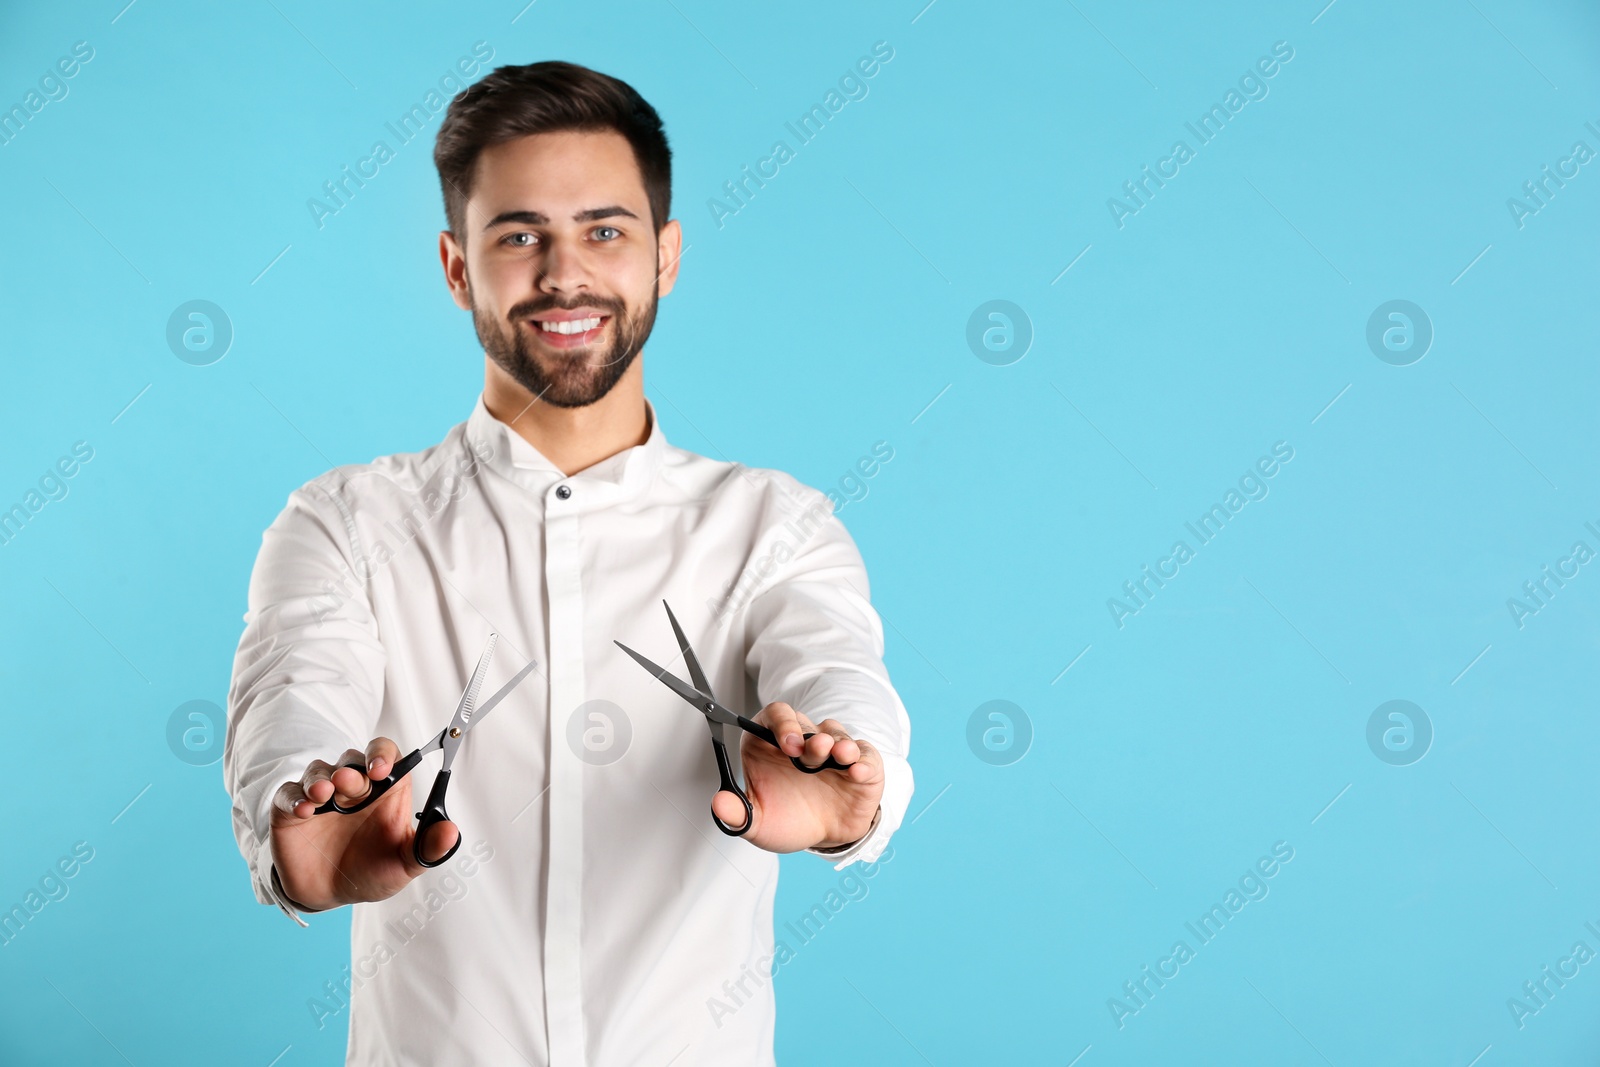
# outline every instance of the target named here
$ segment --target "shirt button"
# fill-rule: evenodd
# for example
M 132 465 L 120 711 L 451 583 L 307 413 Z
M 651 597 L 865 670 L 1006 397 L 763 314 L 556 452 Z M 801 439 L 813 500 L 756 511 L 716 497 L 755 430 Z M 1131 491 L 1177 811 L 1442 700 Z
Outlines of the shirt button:
M 557 487 L 555 491 L 558 498 L 564 500 L 568 499 L 572 494 L 570 487 L 564 484 Z

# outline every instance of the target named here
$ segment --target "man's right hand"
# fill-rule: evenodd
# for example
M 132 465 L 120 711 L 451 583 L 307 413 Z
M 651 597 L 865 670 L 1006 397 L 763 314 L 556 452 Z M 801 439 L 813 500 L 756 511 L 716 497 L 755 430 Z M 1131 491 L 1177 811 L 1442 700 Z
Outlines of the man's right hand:
M 426 869 L 413 856 L 415 827 L 410 774 L 396 783 L 385 795 L 362 811 L 347 815 L 332 811 L 317 817 L 313 811 L 336 795 L 341 805 L 357 804 L 376 781 L 385 778 L 401 755 L 394 742 L 381 736 L 370 741 L 365 753 L 350 748 L 334 764 L 314 759 L 299 780 L 284 782 L 275 795 L 271 831 L 272 856 L 285 894 L 309 910 L 321 911 L 351 903 L 381 900 L 396 894 Z M 445 855 L 457 842 L 460 829 L 448 820 L 431 828 L 421 851 L 431 860 Z M 346 765 L 354 763 L 369 767 L 366 775 Z

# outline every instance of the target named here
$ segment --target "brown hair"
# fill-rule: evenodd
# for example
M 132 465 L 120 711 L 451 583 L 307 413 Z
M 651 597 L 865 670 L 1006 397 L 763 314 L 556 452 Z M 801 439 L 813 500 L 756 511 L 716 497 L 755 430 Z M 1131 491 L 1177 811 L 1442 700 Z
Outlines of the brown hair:
M 586 67 L 563 61 L 545 61 L 525 65 L 500 67 L 455 96 L 438 131 L 434 151 L 450 231 L 465 245 L 465 213 L 478 157 L 484 149 L 525 135 L 568 130 L 586 131 L 615 130 L 629 141 L 639 168 L 657 235 L 670 216 L 671 152 L 659 114 L 629 84 Z

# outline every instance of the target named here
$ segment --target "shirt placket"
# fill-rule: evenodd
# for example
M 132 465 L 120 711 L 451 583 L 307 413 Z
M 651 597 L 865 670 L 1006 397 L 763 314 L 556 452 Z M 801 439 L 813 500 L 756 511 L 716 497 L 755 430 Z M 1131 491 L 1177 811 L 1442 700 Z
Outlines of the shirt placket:
M 564 479 L 547 490 L 545 516 L 546 553 L 545 578 L 549 604 L 549 840 L 544 957 L 544 979 L 550 1060 L 553 1067 L 581 1067 L 586 1064 L 579 940 L 582 898 L 583 767 L 566 740 L 566 717 L 585 700 L 585 666 L 582 637 L 584 608 L 581 575 L 582 550 L 576 486 Z

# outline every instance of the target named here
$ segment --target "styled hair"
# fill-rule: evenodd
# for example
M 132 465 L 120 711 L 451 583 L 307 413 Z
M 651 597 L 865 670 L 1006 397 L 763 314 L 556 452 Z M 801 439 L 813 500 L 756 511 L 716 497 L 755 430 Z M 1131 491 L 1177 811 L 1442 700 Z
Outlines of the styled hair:
M 616 131 L 629 141 L 643 180 L 655 232 L 659 234 L 670 215 L 671 183 L 671 152 L 661 119 L 653 107 L 627 83 L 583 66 L 563 61 L 546 61 L 498 68 L 454 97 L 437 134 L 434 152 L 449 229 L 464 245 L 466 236 L 465 213 L 479 155 L 485 149 L 523 136 L 556 131 Z

